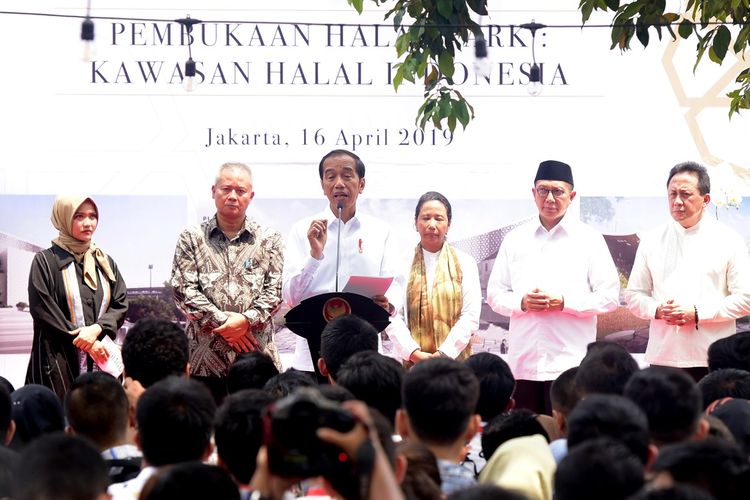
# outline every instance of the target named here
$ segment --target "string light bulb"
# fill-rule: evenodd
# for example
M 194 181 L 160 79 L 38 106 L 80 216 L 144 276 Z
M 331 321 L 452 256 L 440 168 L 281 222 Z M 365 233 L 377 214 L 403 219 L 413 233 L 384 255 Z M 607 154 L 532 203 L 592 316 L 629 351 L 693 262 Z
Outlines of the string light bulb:
M 476 75 L 483 77 L 488 83 L 490 82 L 491 68 L 491 64 L 488 57 L 487 43 L 482 32 L 475 39 L 474 53 L 475 57 L 473 67 Z
M 185 91 L 192 92 L 195 88 L 196 65 L 191 56 L 185 63 L 185 66 L 183 84 Z
M 82 59 L 86 62 L 91 62 L 93 54 L 94 28 L 94 22 L 87 16 L 82 23 L 80 37 L 83 43 L 83 48 Z
M 192 44 L 192 38 L 191 33 L 194 25 L 203 22 L 197 19 L 193 19 L 188 14 L 186 18 L 174 20 L 179 23 L 185 31 L 188 39 L 187 43 L 188 47 L 189 58 L 185 63 L 184 69 L 183 86 L 186 92 L 192 92 L 197 85 L 195 81 L 196 73 L 196 64 L 192 57 L 192 52 L 191 48 Z
M 521 25 L 521 28 L 527 29 L 531 32 L 532 38 L 532 64 L 529 73 L 529 82 L 527 85 L 527 91 L 530 95 L 535 97 L 541 94 L 543 87 L 541 79 L 541 67 L 537 64 L 535 56 L 535 35 L 537 30 L 546 27 L 544 24 L 536 23 L 533 19 L 531 23 L 526 23 Z

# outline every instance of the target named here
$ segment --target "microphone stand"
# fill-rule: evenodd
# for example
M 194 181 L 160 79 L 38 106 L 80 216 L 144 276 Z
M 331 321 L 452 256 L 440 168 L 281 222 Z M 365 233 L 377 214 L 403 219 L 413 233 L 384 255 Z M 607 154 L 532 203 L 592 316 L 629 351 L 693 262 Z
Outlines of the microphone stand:
M 339 293 L 339 277 L 340 255 L 341 233 L 342 217 L 342 213 L 343 205 L 340 201 L 337 205 L 338 216 L 337 233 L 337 249 L 336 258 L 335 281 L 335 291 Z

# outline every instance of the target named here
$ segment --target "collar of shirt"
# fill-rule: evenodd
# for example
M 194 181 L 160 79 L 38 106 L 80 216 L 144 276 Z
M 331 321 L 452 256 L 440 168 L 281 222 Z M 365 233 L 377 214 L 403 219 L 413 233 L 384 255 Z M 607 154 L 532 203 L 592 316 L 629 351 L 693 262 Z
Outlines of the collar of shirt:
M 554 236 L 560 233 L 560 236 L 565 235 L 569 235 L 573 232 L 576 221 L 572 217 L 568 217 L 567 213 L 552 229 L 548 230 L 542 225 L 540 220 L 536 218 L 535 228 L 535 235 L 539 236 L 544 235 Z
M 336 213 L 335 215 L 328 205 L 327 207 L 313 217 L 315 219 L 324 219 L 328 221 L 328 230 L 335 230 L 339 220 Z M 361 225 L 361 221 L 357 214 L 360 212 L 355 212 L 355 215 L 348 221 L 342 224 L 342 229 L 356 228 Z
M 208 235 L 212 238 L 216 238 L 222 235 L 229 241 L 230 241 L 219 227 L 216 215 L 207 221 L 207 226 L 206 226 Z M 243 238 L 246 234 L 249 235 L 250 242 L 254 241 L 255 235 L 255 231 L 253 225 L 253 221 L 247 217 L 245 217 L 243 227 L 234 239 L 238 239 Z

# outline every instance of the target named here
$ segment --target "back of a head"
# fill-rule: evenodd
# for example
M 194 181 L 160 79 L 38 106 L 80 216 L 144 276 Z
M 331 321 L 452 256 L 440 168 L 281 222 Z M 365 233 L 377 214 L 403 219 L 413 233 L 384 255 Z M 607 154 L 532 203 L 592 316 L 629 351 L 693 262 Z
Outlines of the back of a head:
M 594 394 L 579 402 L 570 415 L 568 421 L 568 449 L 573 449 L 588 441 L 599 438 L 611 438 L 622 443 L 638 458 L 645 464 L 648 460 L 650 439 L 647 416 L 634 402 L 622 396 L 612 395 Z
M 213 428 L 213 422 L 216 406 L 213 397 L 204 385 L 196 381 L 179 377 L 171 376 L 149 387 L 138 400 L 136 412 L 139 439 L 144 458 L 151 466 L 158 466 L 202 459 L 206 451 Z
M 263 390 L 269 393 L 274 400 L 283 398 L 291 394 L 297 387 L 313 387 L 317 385 L 311 376 L 304 372 L 291 368 L 274 376 L 264 385 Z
M 496 450 L 504 443 L 514 438 L 538 434 L 542 436 L 549 442 L 549 437 L 544 428 L 538 420 L 536 414 L 527 409 L 514 409 L 496 416 L 484 427 L 481 438 L 482 452 L 486 460 L 489 460 Z
M 609 438 L 599 438 L 582 444 L 570 450 L 558 465 L 554 479 L 555 500 L 605 499 L 610 500 L 624 500 L 639 490 L 644 482 L 644 464 L 622 444 Z
M 14 449 L 19 451 L 39 436 L 46 434 L 64 430 L 64 418 L 62 405 L 57 395 L 50 389 L 44 386 L 33 384 L 28 384 L 11 393 L 12 408 L 11 413 L 16 426 L 16 431 L 10 445 Z
M 60 433 L 54 433 L 40 437 L 22 451 L 17 468 L 17 500 L 95 500 L 106 493 L 109 479 L 105 463 L 99 452 L 88 442 L 81 438 Z
M 6 388 L 0 385 L 0 446 L 5 445 L 4 441 L 9 429 L 12 418 L 12 404 L 10 394 L 6 389 Z
M 721 439 L 711 438 L 699 441 L 687 441 L 662 447 L 659 452 L 650 469 L 655 475 L 666 471 L 674 481 L 691 484 L 705 488 L 718 500 L 746 498 L 750 482 L 750 467 L 747 457 L 737 445 Z
M 718 420 L 724 426 L 724 430 L 730 433 L 733 441 L 744 450 L 750 457 L 750 401 L 746 399 L 728 398 L 716 401 L 710 405 L 706 411 L 707 415 L 703 418 Z
M 65 413 L 68 423 L 75 433 L 91 440 L 101 450 L 120 444 L 126 437 L 128 428 L 129 406 L 128 400 L 122 385 L 113 377 L 105 372 L 90 372 L 79 375 L 73 383 L 65 398 Z
M 702 409 L 702 396 L 693 379 L 684 372 L 676 368 L 656 367 L 651 366 L 634 374 L 626 385 L 624 395 L 633 401 L 643 410 L 647 417 L 652 441 L 658 445 L 672 443 L 686 439 L 691 436 L 697 431 Z
M 402 400 L 404 409 L 414 431 L 419 439 L 429 444 L 450 444 L 461 438 L 466 430 L 470 418 L 474 413 L 479 394 L 479 382 L 471 370 L 461 362 L 448 358 L 430 358 L 414 366 L 405 376 L 402 391 Z
M 488 499 L 497 500 L 527 500 L 526 495 L 491 484 L 477 484 L 467 488 L 461 489 L 448 495 L 447 500 L 484 500 Z
M 631 376 L 639 370 L 638 364 L 633 358 L 621 345 L 610 342 L 598 342 L 598 347 L 590 349 L 581 363 L 577 371 L 575 382 L 579 397 L 583 398 L 587 395 L 596 393 L 607 394 L 622 394 L 626 383 Z
M 669 487 L 657 489 L 646 487 L 635 495 L 628 498 L 628 500 L 717 500 L 705 490 L 689 484 L 676 483 Z
M 332 378 L 336 380 L 339 368 L 349 357 L 358 352 L 370 350 L 377 351 L 378 345 L 378 332 L 369 322 L 351 314 L 338 317 L 328 323 L 322 331 L 320 353 Z
M 482 421 L 487 422 L 507 409 L 515 387 L 515 379 L 507 363 L 497 355 L 487 352 L 483 352 L 472 355 L 463 362 L 472 370 L 479 381 L 479 397 L 476 411 L 481 417 Z
M 240 500 L 239 490 L 227 473 L 219 467 L 198 462 L 185 462 L 161 470 L 151 479 L 149 484 L 145 487 L 141 499 L 146 500 L 166 500 L 185 499 Z
M 123 343 L 122 352 L 125 374 L 138 381 L 146 388 L 170 375 L 180 376 L 185 373 L 189 358 L 189 351 L 187 337 L 179 325 L 169 321 L 153 319 L 145 319 L 137 322 L 128 332 Z
M 255 470 L 256 464 L 256 456 L 263 440 L 263 422 L 262 413 L 265 407 L 272 402 L 271 396 L 264 391 L 256 389 L 245 389 L 227 397 L 216 412 L 214 437 L 218 455 L 225 466 L 238 482 L 242 484 L 248 484 Z
M 578 367 L 572 367 L 561 373 L 552 383 L 550 389 L 550 400 L 553 410 L 558 412 L 567 417 L 580 399 L 578 395 L 577 389 L 575 384 Z
M 254 351 L 238 356 L 229 369 L 227 380 L 227 389 L 230 394 L 237 392 L 244 389 L 262 389 L 267 382 L 274 376 L 280 373 L 270 356 L 261 351 Z
M 710 371 L 726 368 L 735 368 L 750 371 L 750 332 L 746 331 L 736 333 L 728 337 L 714 341 L 708 348 L 708 366 Z
M 401 406 L 401 388 L 404 376 L 403 366 L 392 358 L 385 356 L 374 351 L 365 351 L 354 354 L 342 364 L 338 371 L 336 378 L 337 384 L 347 389 L 358 399 L 379 410 L 390 422 L 394 422 L 396 412 Z
M 16 498 L 16 494 L 17 470 L 19 455 L 16 451 L 10 449 L 4 446 L 0 446 L 0 498 L 7 499 Z
M 743 370 L 731 368 L 726 368 L 713 371 L 704 376 L 698 383 L 698 387 L 702 394 L 703 408 L 707 408 L 714 401 L 728 397 L 744 399 L 750 399 L 750 372 Z

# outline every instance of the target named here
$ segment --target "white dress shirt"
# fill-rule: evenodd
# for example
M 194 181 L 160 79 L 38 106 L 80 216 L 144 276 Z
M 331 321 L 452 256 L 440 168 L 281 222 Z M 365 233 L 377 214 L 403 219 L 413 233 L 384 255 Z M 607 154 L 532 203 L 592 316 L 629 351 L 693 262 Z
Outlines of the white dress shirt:
M 649 338 L 645 359 L 650 364 L 680 367 L 707 367 L 707 351 L 710 343 L 736 333 L 735 319 L 750 314 L 750 261 L 747 248 L 738 233 L 705 215 L 700 222 L 687 230 L 674 220 L 643 236 L 639 245 L 625 295 L 629 309 L 639 318 L 650 319 Z M 654 320 L 657 307 L 669 299 L 684 307 L 695 307 L 698 312 L 698 330 L 693 323 L 681 326 L 669 325 L 663 320 Z
M 470 255 L 454 247 L 462 273 L 462 280 L 461 287 L 463 302 L 459 320 L 454 324 L 444 342 L 439 345 L 436 349 L 449 357 L 456 358 L 470 342 L 472 335 L 478 330 L 481 307 L 481 290 L 477 263 Z M 385 331 L 393 342 L 395 352 L 400 359 L 408 360 L 412 352 L 420 348 L 419 344 L 414 340 L 408 328 L 408 313 L 406 309 L 409 302 L 407 297 L 403 302 L 403 306 L 399 311 L 399 315 L 394 319 Z M 433 253 L 423 249 L 423 254 L 425 265 L 427 290 L 431 294 L 433 285 L 437 263 L 440 252 Z M 408 276 L 411 269 L 411 262 L 405 275 Z
M 619 296 L 619 277 L 606 243 L 601 234 L 582 222 L 569 217 L 565 217 L 548 232 L 537 219 L 513 229 L 503 240 L 488 282 L 487 302 L 496 312 L 510 317 L 508 353 L 507 361 L 516 379 L 539 381 L 553 380 L 566 369 L 578 365 L 585 354 L 587 344 L 596 340 L 597 315 L 617 309 Z M 563 295 L 564 310 L 537 312 L 521 310 L 522 297 L 535 289 Z
M 322 212 L 294 223 L 287 240 L 283 273 L 282 296 L 288 306 L 293 307 L 305 299 L 316 295 L 335 291 L 337 236 L 339 220 L 328 207 Z M 389 226 L 381 220 L 358 211 L 349 221 L 341 225 L 341 251 L 339 273 L 339 290 L 343 289 L 351 276 L 370 276 L 393 277 L 393 281 L 386 294 L 389 301 L 397 310 L 401 305 L 404 278 L 400 273 L 397 246 Z M 318 260 L 311 256 L 307 235 L 311 222 L 316 219 L 328 219 L 327 237 L 322 259 Z M 313 371 L 308 343 L 304 338 L 297 336 L 292 366 L 298 370 Z

